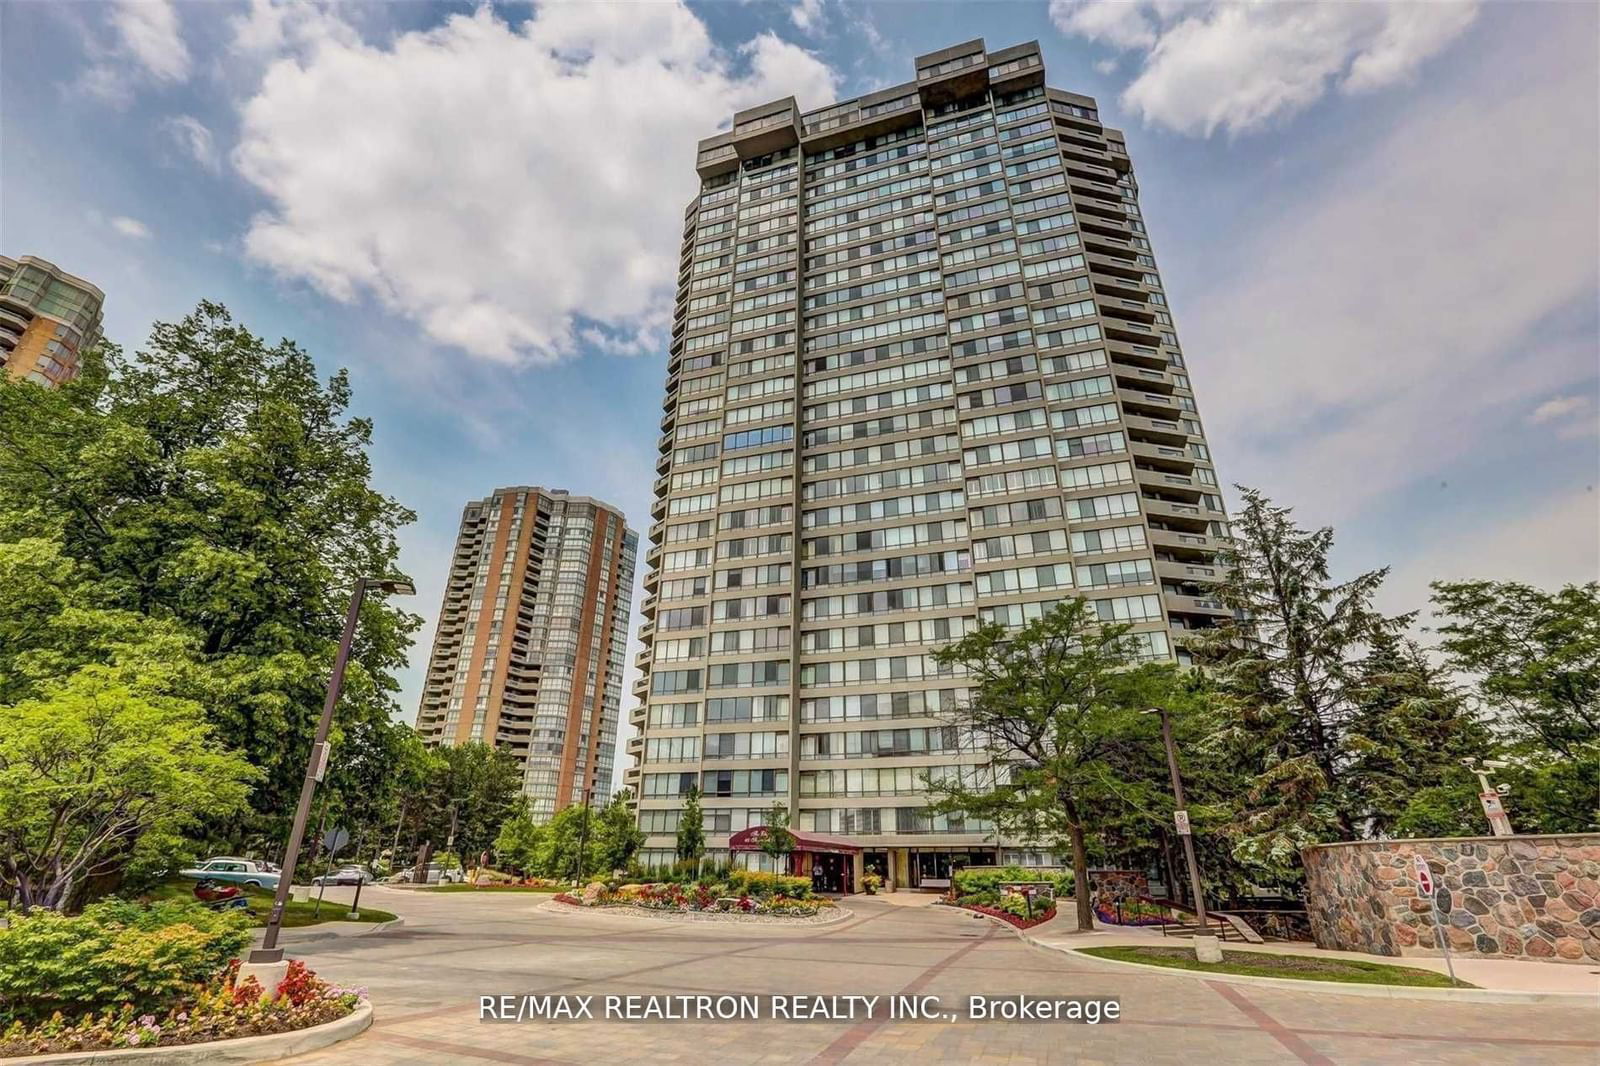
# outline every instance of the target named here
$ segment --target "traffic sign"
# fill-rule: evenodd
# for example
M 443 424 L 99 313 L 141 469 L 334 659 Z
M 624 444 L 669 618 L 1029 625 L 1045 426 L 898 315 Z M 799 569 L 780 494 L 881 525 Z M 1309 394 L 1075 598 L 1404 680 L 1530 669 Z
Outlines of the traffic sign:
M 1417 855 L 1414 859 L 1414 868 L 1420 897 L 1431 898 L 1434 891 L 1434 884 L 1431 870 L 1423 856 Z
M 1175 821 L 1177 832 L 1181 835 L 1189 835 L 1191 831 L 1188 813 L 1186 810 L 1177 810 L 1175 813 Z

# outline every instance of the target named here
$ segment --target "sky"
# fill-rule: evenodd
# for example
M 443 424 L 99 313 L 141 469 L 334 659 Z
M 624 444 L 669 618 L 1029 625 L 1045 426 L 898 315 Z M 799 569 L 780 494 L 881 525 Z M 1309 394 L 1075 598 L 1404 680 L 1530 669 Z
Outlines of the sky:
M 1392 565 L 1381 606 L 1395 612 L 1425 609 L 1430 579 L 1496 577 L 1554 586 L 1600 573 L 1600 103 L 1600 6 L 1580 3 L 994 2 L 326 3 L 0 0 L 0 252 L 42 256 L 106 290 L 106 333 L 129 350 L 202 299 L 219 300 L 258 334 L 297 339 L 327 372 L 350 369 L 357 413 L 373 418 L 375 485 L 419 514 L 400 542 L 426 624 L 404 677 L 404 714 L 413 716 L 461 505 L 506 484 L 555 486 L 615 503 L 646 533 L 682 212 L 696 190 L 693 150 L 741 108 L 793 94 L 805 110 L 913 79 L 913 57 L 979 36 L 993 49 L 1038 39 L 1052 86 L 1095 96 L 1106 124 L 1125 130 L 1147 222 L 1221 476 L 1291 505 L 1304 526 L 1335 525 L 1339 574 Z

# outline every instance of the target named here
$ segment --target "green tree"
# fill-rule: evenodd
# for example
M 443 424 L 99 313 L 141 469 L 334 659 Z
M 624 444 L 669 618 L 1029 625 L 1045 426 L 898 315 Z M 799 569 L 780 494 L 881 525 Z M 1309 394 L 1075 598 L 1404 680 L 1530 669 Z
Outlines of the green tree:
M 1349 761 L 1344 773 L 1352 808 L 1369 835 L 1392 836 L 1417 820 L 1407 812 L 1423 792 L 1431 803 L 1437 789 L 1460 797 L 1463 788 L 1471 810 L 1478 805 L 1460 760 L 1492 750 L 1493 740 L 1466 702 L 1417 644 L 1385 629 L 1375 634 L 1366 653 L 1355 666 L 1351 691 L 1354 704 L 1344 737 Z
M 1221 559 L 1227 575 L 1215 595 L 1235 613 L 1236 621 L 1222 626 L 1196 649 L 1215 681 L 1223 715 L 1225 743 L 1239 764 L 1252 768 L 1252 781 L 1239 803 L 1236 852 L 1247 863 L 1279 875 L 1298 868 L 1298 850 L 1311 843 L 1359 837 L 1362 809 L 1350 780 L 1350 724 L 1358 709 L 1363 681 L 1356 664 L 1367 645 L 1404 630 L 1412 617 L 1385 618 L 1371 604 L 1388 571 L 1369 571 L 1341 584 L 1331 581 L 1328 565 L 1333 529 L 1305 530 L 1294 524 L 1291 509 L 1277 506 L 1255 490 L 1241 487 L 1245 505 L 1232 522 L 1233 546 Z
M 472 864 L 481 851 L 492 845 L 503 823 L 519 801 L 522 776 L 515 759 L 509 752 L 477 741 L 437 749 L 427 790 L 431 804 L 427 836 L 439 848 L 447 842 L 453 814 L 455 823 L 454 848 L 465 858 L 464 865 Z
M 180 833 L 193 827 L 200 818 L 225 816 L 243 810 L 255 773 L 243 759 L 219 746 L 198 705 L 147 689 L 108 666 L 88 666 L 64 681 L 46 686 L 41 694 L 0 709 L 0 882 L 25 912 L 36 906 L 59 909 L 81 881 L 125 861 L 142 838 Z
M 776 870 L 782 874 L 790 869 L 790 857 L 796 846 L 795 837 L 789 828 L 790 820 L 788 807 L 783 802 L 775 802 L 767 813 L 760 843 L 761 851 L 773 859 Z
M 1444 620 L 1437 628 L 1448 666 L 1474 680 L 1477 697 L 1508 743 L 1536 745 L 1567 759 L 1577 759 L 1600 739 L 1600 584 L 1568 585 L 1553 593 L 1515 582 L 1462 581 L 1433 583 L 1434 617 Z
M 676 856 L 680 861 L 694 863 L 697 867 L 705 852 L 705 840 L 703 816 L 699 788 L 691 787 L 685 798 L 684 806 L 680 816 L 676 839 Z
M 602 869 L 600 846 L 594 823 L 594 812 L 581 804 L 573 804 L 561 809 L 545 826 L 537 865 L 541 876 L 565 879 L 576 879 L 582 874 L 592 875 Z M 583 856 L 580 864 L 580 843 Z
M 203 706 L 221 744 L 245 754 L 264 776 L 250 799 L 256 816 L 214 821 L 216 831 L 238 842 L 255 833 L 281 841 L 298 789 L 351 590 L 361 576 L 392 574 L 398 557 L 396 531 L 414 515 L 370 487 L 370 422 L 349 416 L 350 386 L 343 371 L 320 381 L 312 358 L 287 339 L 270 345 L 233 321 L 223 306 L 205 302 L 179 323 L 157 323 L 140 358 L 124 362 L 115 346 L 93 354 L 83 379 L 59 390 L 0 379 L 0 541 L 53 540 L 95 609 L 125 612 L 172 623 L 191 636 L 199 664 L 188 696 Z M 374 597 L 365 605 L 335 728 L 388 720 L 395 711 L 396 672 L 420 620 Z M 51 607 L 40 600 L 19 621 L 24 627 Z
M 603 873 L 627 869 L 646 840 L 645 834 L 638 828 L 636 819 L 629 803 L 630 793 L 620 789 L 595 816 L 591 831 L 596 837 L 595 856 L 596 860 L 595 873 Z
M 525 801 L 515 805 L 513 813 L 504 821 L 494 842 L 493 848 L 498 861 L 525 876 L 530 876 L 539 873 L 538 863 L 544 835 L 542 829 L 533 822 Z
M 989 754 L 988 773 L 974 778 L 929 777 L 926 782 L 939 810 L 987 820 L 1006 837 L 1067 846 L 1073 858 L 1078 929 L 1084 932 L 1094 927 L 1088 873 L 1089 838 L 1112 811 L 1130 806 L 1154 813 L 1161 809 L 1154 783 L 1125 779 L 1120 770 L 1143 752 L 1159 749 L 1158 726 L 1142 713 L 1156 699 L 1172 695 L 1172 667 L 1136 665 L 1127 625 L 1100 625 L 1084 599 L 1072 598 L 1015 631 L 988 623 L 933 654 L 941 666 L 957 668 L 973 688 L 951 715 L 952 726 Z

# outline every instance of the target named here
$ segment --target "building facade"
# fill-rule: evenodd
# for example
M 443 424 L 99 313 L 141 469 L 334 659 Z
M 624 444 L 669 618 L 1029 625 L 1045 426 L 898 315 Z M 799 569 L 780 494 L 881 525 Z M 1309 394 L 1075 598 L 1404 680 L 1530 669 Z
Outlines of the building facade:
M 808 113 L 788 98 L 735 115 L 732 130 L 699 144 L 700 195 L 687 208 L 647 563 L 633 769 L 646 861 L 669 861 L 684 792 L 700 789 L 712 854 L 780 801 L 790 809 L 793 829 L 860 845 L 866 862 L 902 886 L 941 887 L 961 864 L 1041 858 L 993 837 L 990 826 L 927 812 L 923 773 L 981 775 L 985 757 L 944 715 L 964 696 L 963 678 L 935 665 L 930 653 L 987 620 L 1016 627 L 1068 597 L 1085 596 L 1102 620 L 1131 623 L 1148 658 L 1184 658 L 1184 635 L 1227 614 L 1209 594 L 1227 521 L 1184 360 L 1139 210 L 1138 189 L 1121 133 L 1101 125 L 1093 99 L 1048 88 L 1035 43 L 989 54 L 980 39 L 917 59 L 915 81 Z
M 0 364 L 10 376 L 54 387 L 76 378 L 80 371 L 80 352 L 100 338 L 104 293 L 94 285 L 65 272 L 49 262 L 28 255 L 16 259 L 0 255 Z
M 522 486 L 501 489 L 464 507 L 416 725 L 429 746 L 484 740 L 515 754 L 523 770 L 524 789 L 535 819 L 542 822 L 591 791 L 596 802 L 605 802 L 612 783 L 638 539 L 616 507 L 559 490 Z

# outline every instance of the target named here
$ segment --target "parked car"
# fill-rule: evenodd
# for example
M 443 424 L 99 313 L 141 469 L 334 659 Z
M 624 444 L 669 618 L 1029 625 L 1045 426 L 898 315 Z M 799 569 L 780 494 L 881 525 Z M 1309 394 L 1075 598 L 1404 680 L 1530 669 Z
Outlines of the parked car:
M 427 867 L 425 880 L 426 884 L 459 883 L 465 880 L 463 871 L 458 868 L 446 868 L 437 863 L 430 863 Z M 416 867 L 414 866 L 397 872 L 385 880 L 389 883 L 411 883 L 415 882 Z
M 193 868 L 179 870 L 180 875 L 185 877 L 235 883 L 265 889 L 276 889 L 282 874 L 272 863 L 235 857 L 214 857 Z
M 311 883 L 315 886 L 328 885 L 364 885 L 373 883 L 375 879 L 374 875 L 364 867 L 351 865 L 343 867 L 330 873 L 313 878 Z

